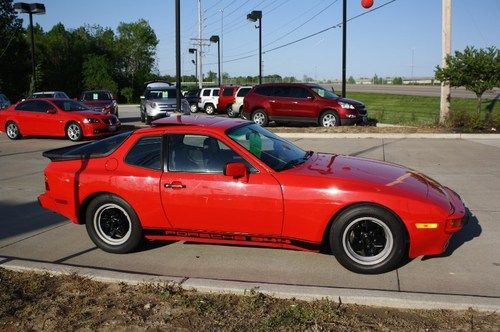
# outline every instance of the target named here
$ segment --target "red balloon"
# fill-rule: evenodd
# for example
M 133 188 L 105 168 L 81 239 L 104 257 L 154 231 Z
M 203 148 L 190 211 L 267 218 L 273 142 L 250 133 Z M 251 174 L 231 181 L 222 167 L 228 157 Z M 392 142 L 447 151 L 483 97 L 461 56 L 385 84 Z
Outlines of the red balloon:
M 367 9 L 372 7 L 374 1 L 372 0 L 361 0 L 361 4 L 363 8 Z

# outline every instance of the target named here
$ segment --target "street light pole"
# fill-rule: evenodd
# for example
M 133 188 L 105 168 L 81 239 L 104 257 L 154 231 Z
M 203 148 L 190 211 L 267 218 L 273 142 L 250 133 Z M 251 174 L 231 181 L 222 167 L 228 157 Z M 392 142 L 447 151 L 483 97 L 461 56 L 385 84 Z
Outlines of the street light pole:
M 253 22 L 259 21 L 259 25 L 255 28 L 259 28 L 259 84 L 262 84 L 262 11 L 258 11 L 254 10 L 254 11 L 247 15 L 247 19 Z
M 181 46 L 180 35 L 180 0 L 175 0 L 175 19 L 176 41 L 176 104 L 176 108 L 178 112 L 182 112 L 181 107 L 181 55 L 180 50 Z
M 347 9 L 347 0 L 343 0 L 343 15 L 342 32 L 343 30 L 342 37 L 342 97 L 346 98 L 346 41 Z
M 32 70 L 32 84 L 30 88 L 32 94 L 36 88 L 36 66 L 35 49 L 34 36 L 33 21 L 32 14 L 42 14 L 46 13 L 44 4 L 36 3 L 31 3 L 31 4 L 19 2 L 20 3 L 14 3 L 13 8 L 18 13 L 25 13 L 29 14 L 30 27 L 31 43 Z
M 221 57 L 220 40 L 219 36 L 215 35 L 214 35 L 210 37 L 210 42 L 217 43 L 218 47 L 218 84 L 220 87 L 222 83 L 221 78 Z

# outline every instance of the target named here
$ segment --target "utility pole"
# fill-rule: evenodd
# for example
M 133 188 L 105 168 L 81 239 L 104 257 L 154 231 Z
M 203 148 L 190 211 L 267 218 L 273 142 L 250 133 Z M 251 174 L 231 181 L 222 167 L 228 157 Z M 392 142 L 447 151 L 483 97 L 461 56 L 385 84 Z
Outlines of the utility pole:
M 180 49 L 181 45 L 180 38 L 180 0 L 176 0 L 175 5 L 175 27 L 176 35 L 175 40 L 176 38 L 176 53 L 175 51 L 176 57 L 176 108 L 178 112 L 182 112 L 181 107 L 181 58 Z
M 198 72 L 199 76 L 198 79 L 199 83 L 198 84 L 200 89 L 202 88 L 203 82 L 202 60 L 203 51 L 202 50 L 203 45 L 202 36 L 202 28 L 203 24 L 202 15 L 202 7 L 201 0 L 198 0 L 198 43 L 197 62 L 199 67 Z
M 342 31 L 342 94 L 341 96 L 345 98 L 346 96 L 346 39 L 347 17 L 347 0 L 343 0 L 343 10 Z
M 219 78 L 219 86 L 223 84 L 222 76 L 221 76 L 223 72 L 223 39 L 224 19 L 224 9 L 221 9 L 221 33 L 219 43 L 220 49 L 220 53 L 219 58 L 220 58 L 219 62 L 220 64 L 219 73 L 218 73 L 220 77 Z
M 446 58 L 451 52 L 451 0 L 442 0 L 442 68 L 446 68 Z M 440 115 L 440 123 L 443 123 L 445 119 L 449 112 L 450 100 L 450 85 L 442 82 L 441 85 Z

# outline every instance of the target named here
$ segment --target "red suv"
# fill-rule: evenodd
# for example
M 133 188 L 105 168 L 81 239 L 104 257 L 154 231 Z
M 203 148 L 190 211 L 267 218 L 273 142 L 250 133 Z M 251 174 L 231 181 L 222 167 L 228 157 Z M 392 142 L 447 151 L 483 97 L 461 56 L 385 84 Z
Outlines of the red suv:
M 227 113 L 229 109 L 230 111 L 232 105 L 235 101 L 235 96 L 237 91 L 239 87 L 237 86 L 221 86 L 220 90 L 217 107 L 217 111 L 221 113 Z
M 249 119 L 262 126 L 266 126 L 270 121 L 281 122 L 306 122 L 318 124 L 325 127 L 359 124 L 366 122 L 367 112 L 364 104 L 354 100 L 342 98 L 331 91 L 316 84 L 286 83 L 273 83 L 269 84 L 263 84 L 255 86 L 244 98 L 242 118 Z

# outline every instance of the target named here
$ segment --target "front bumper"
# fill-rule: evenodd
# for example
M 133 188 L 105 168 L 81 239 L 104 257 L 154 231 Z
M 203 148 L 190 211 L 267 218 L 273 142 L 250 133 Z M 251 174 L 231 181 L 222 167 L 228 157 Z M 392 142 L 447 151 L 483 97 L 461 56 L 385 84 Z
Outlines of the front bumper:
M 118 122 L 111 124 L 98 123 L 96 124 L 93 123 L 89 124 L 83 124 L 82 128 L 84 137 L 92 137 L 108 135 L 112 134 L 120 130 L 121 126 L 121 124 L 118 120 Z

